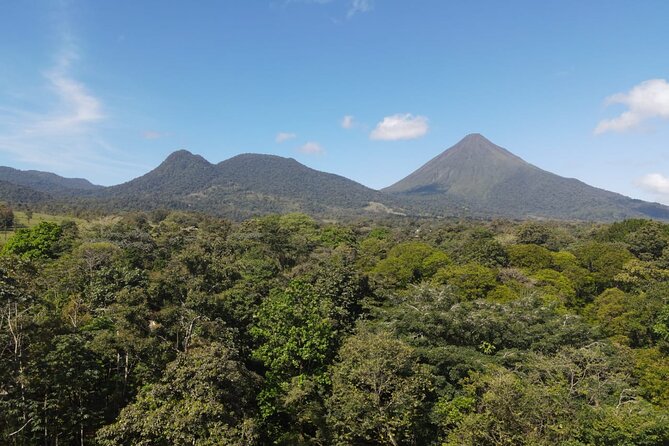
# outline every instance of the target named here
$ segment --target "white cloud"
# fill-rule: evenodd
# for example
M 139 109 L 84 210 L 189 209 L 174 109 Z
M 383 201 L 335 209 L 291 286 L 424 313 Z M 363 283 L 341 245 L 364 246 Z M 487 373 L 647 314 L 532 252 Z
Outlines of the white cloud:
M 415 139 L 424 136 L 427 132 L 429 127 L 427 118 L 423 116 L 416 116 L 408 113 L 406 114 L 397 114 L 386 117 L 380 122 L 377 125 L 370 135 L 370 139 L 375 140 L 385 140 L 389 141 L 400 140 Z
M 167 134 L 160 132 L 152 130 L 147 130 L 143 132 L 142 133 L 142 137 L 143 139 L 152 140 L 159 139 L 163 137 L 167 136 Z
M 347 115 L 342 118 L 341 124 L 342 128 L 346 129 L 350 129 L 354 127 L 355 123 L 354 121 L 354 117 L 351 115 Z
M 374 9 L 374 0 L 345 0 L 340 3 L 347 3 L 346 18 L 350 19 L 356 14 L 369 12 Z M 335 0 L 285 0 L 284 5 L 286 6 L 291 4 L 300 3 L 304 4 L 327 5 L 335 2 Z
M 88 91 L 84 84 L 74 79 L 69 73 L 72 62 L 77 59 L 77 54 L 70 48 L 62 50 L 55 67 L 44 75 L 49 82 L 51 90 L 60 98 L 60 108 L 50 115 L 46 116 L 34 123 L 35 131 L 37 128 L 47 131 L 70 133 L 78 131 L 87 124 L 97 122 L 104 118 L 101 102 Z
M 302 146 L 297 149 L 301 153 L 311 155 L 320 155 L 325 153 L 324 149 L 319 143 L 315 142 L 307 142 Z
M 665 198 L 669 198 L 669 178 L 661 174 L 657 173 L 652 173 L 644 176 L 637 181 L 637 185 L 649 192 L 659 196 L 664 196 Z
M 294 133 L 281 132 L 277 134 L 275 138 L 275 142 L 280 143 L 293 139 L 298 135 Z
M 349 7 L 347 14 L 347 18 L 351 18 L 353 16 L 358 13 L 363 13 L 371 11 L 373 8 L 373 0 L 352 0 Z
M 635 86 L 628 93 L 619 93 L 611 96 L 606 99 L 606 105 L 619 104 L 627 105 L 628 110 L 615 118 L 600 121 L 594 131 L 595 134 L 601 134 L 609 131 L 622 132 L 638 127 L 644 121 L 653 118 L 660 118 L 669 119 L 669 83 L 663 79 L 652 79 L 643 82 Z
M 330 3 L 334 0 L 286 0 L 285 3 L 287 5 L 293 3 L 318 4 L 325 4 Z
M 129 167 L 138 168 L 135 164 L 119 161 L 118 151 L 101 136 L 99 127 L 105 120 L 106 116 L 102 101 L 92 93 L 88 87 L 73 75 L 73 65 L 80 59 L 71 38 L 64 36 L 64 43 L 56 54 L 53 66 L 43 74 L 46 90 L 54 94 L 42 94 L 30 98 L 35 105 L 33 109 L 4 107 L 0 109 L 0 151 L 10 154 L 16 162 L 25 163 L 40 168 L 54 170 L 65 175 L 80 175 L 84 171 L 90 174 L 94 172 L 99 176 L 90 180 L 101 181 L 120 172 L 127 173 Z M 37 89 L 32 84 L 29 89 Z

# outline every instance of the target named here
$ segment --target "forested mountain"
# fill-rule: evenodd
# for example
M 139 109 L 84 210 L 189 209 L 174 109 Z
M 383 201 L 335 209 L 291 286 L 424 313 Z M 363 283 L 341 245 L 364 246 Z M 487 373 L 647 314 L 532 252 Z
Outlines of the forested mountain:
M 160 166 L 143 176 L 126 183 L 96 192 L 95 196 L 100 200 L 111 200 L 122 208 L 146 209 L 160 206 L 181 209 L 194 209 L 214 214 L 234 217 L 297 211 L 320 215 L 324 214 L 361 213 L 372 203 L 394 200 L 376 191 L 340 176 L 322 172 L 306 167 L 295 160 L 272 155 L 242 154 L 216 164 L 212 164 L 200 157 L 182 149 L 170 155 Z
M 291 158 L 258 154 L 242 154 L 216 164 L 184 150 L 172 153 L 156 169 L 126 183 L 109 187 L 96 186 L 85 180 L 64 178 L 51 173 L 0 168 L 0 199 L 12 203 L 31 203 L 52 210 L 65 209 L 70 211 L 114 213 L 125 210 L 150 210 L 160 208 L 176 210 L 195 210 L 238 220 L 273 213 L 302 212 L 321 217 L 398 214 L 426 217 L 475 217 L 546 218 L 566 220 L 608 221 L 639 217 L 669 220 L 669 207 L 633 199 L 588 185 L 578 180 L 560 177 L 528 163 L 478 134 L 471 134 L 407 177 L 382 191 L 376 191 L 341 176 L 312 169 Z
M 0 201 L 2 201 L 14 204 L 31 204 L 42 203 L 52 199 L 52 196 L 44 192 L 41 192 L 31 188 L 15 184 L 4 180 L 0 180 Z
M 85 179 L 75 178 L 66 178 L 52 173 L 33 170 L 20 170 L 9 167 L 0 166 L 0 180 L 20 186 L 26 187 L 36 191 L 49 194 L 68 195 L 76 195 L 81 192 L 86 191 L 95 191 L 103 187 L 95 185 Z
M 550 173 L 524 161 L 507 150 L 494 144 L 479 134 L 471 134 L 421 167 L 410 175 L 383 190 L 414 201 L 433 213 L 446 212 L 454 208 L 467 208 L 471 215 L 493 216 L 497 215 L 520 218 L 537 217 L 589 220 L 613 220 L 634 217 L 669 219 L 669 207 L 632 199 L 619 194 L 596 188 L 575 179 L 566 178 Z

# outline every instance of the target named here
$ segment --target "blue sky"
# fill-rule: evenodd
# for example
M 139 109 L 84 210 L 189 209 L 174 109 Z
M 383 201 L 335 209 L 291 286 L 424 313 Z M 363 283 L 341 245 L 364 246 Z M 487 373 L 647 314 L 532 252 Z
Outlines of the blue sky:
M 669 203 L 669 1 L 471 0 L 375 0 L 77 1 L 4 1 L 0 18 L 0 165 L 52 171 L 67 176 L 85 177 L 105 186 L 126 181 L 155 167 L 172 151 L 185 148 L 216 163 L 242 152 L 270 153 L 294 158 L 310 167 L 346 176 L 376 189 L 397 181 L 469 133 L 478 132 L 541 168 L 630 196 Z

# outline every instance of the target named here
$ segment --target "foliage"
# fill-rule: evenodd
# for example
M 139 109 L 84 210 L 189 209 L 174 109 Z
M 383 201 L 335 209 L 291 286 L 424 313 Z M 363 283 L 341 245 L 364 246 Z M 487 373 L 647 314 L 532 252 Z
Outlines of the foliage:
M 441 269 L 434 275 L 434 281 L 452 287 L 459 296 L 464 300 L 470 300 L 484 298 L 497 284 L 497 275 L 495 271 L 479 264 L 472 263 L 461 265 L 452 265 Z
M 453 251 L 453 255 L 459 263 L 478 263 L 490 267 L 506 266 L 508 262 L 508 257 L 507 253 L 501 244 L 496 240 L 491 232 L 485 229 L 475 228 L 454 246 Z
M 0 203 L 0 229 L 7 230 L 13 227 L 14 223 L 14 213 L 11 207 L 4 203 Z
M 201 445 L 253 445 L 258 437 L 258 429 L 253 420 L 251 410 L 259 378 L 245 368 L 230 349 L 217 342 L 191 350 L 188 354 L 180 354 L 175 361 L 167 365 L 164 376 L 159 382 L 142 389 L 136 401 L 124 409 L 115 423 L 100 430 L 97 438 L 101 445 L 144 445 L 167 444 L 181 446 L 196 444 Z
M 553 265 L 553 254 L 548 250 L 540 246 L 532 244 L 521 244 L 519 245 L 513 245 L 508 247 L 507 250 L 509 258 L 509 264 L 516 267 L 523 268 L 534 271 L 551 268 Z
M 393 286 L 405 286 L 410 283 L 414 283 L 424 279 L 430 278 L 440 268 L 450 263 L 449 257 L 443 252 L 432 247 L 427 244 L 419 242 L 406 242 L 394 246 L 389 252 L 386 258 L 379 262 L 371 273 L 382 282 L 387 283 Z
M 89 223 L 48 223 L 37 213 L 35 226 L 17 231 L 0 256 L 0 444 L 201 445 L 412 445 L 658 445 L 669 444 L 669 268 L 666 226 L 643 220 L 612 224 L 445 220 L 398 218 L 383 221 L 322 222 L 301 214 L 273 215 L 235 223 L 196 213 L 160 211 L 119 215 Z
M 517 231 L 517 235 L 518 243 L 523 244 L 545 245 L 551 239 L 551 231 L 546 226 L 536 222 L 527 222 L 520 226 Z
M 332 395 L 328 401 L 329 417 L 334 433 L 334 444 L 368 444 L 389 445 L 421 443 L 422 425 L 424 421 L 424 402 L 432 391 L 432 378 L 429 369 L 419 363 L 411 348 L 387 333 L 376 333 L 361 331 L 346 341 L 340 352 L 341 361 L 334 365 L 332 372 Z
M 42 259 L 55 257 L 58 253 L 58 242 L 63 232 L 62 226 L 55 223 L 47 222 L 43 222 L 30 229 L 18 229 L 15 234 L 3 247 L 2 253 L 20 256 L 25 259 Z

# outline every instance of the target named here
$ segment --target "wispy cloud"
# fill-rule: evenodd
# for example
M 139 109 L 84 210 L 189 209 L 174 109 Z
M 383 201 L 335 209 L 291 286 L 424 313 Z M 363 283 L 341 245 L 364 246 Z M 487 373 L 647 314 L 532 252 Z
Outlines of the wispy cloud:
M 635 86 L 628 93 L 619 93 L 611 96 L 606 99 L 606 105 L 621 104 L 626 105 L 629 109 L 617 117 L 610 119 L 600 121 L 594 131 L 595 134 L 600 134 L 611 131 L 618 132 L 623 132 L 636 128 L 643 122 L 649 119 L 656 118 L 669 119 L 669 83 L 663 79 L 652 79 L 643 82 Z
M 665 203 L 669 201 L 669 177 L 663 175 L 659 173 L 652 173 L 644 176 L 637 180 L 637 186 L 653 194 Z
M 143 167 L 124 160 L 119 151 L 101 135 L 101 126 L 106 126 L 107 116 L 103 102 L 80 80 L 73 73 L 74 65 L 79 62 L 80 56 L 70 35 L 64 33 L 61 47 L 55 53 L 51 67 L 44 72 L 42 78 L 44 82 L 38 89 L 51 93 L 32 97 L 33 106 L 17 108 L 7 107 L 0 108 L 0 151 L 9 154 L 15 162 L 27 164 L 33 168 L 55 171 L 64 175 L 81 176 L 84 171 L 95 182 L 111 183 L 120 175 L 126 175 L 131 171 L 140 171 Z M 36 85 L 31 85 L 30 90 L 35 89 Z
M 298 151 L 303 154 L 312 155 L 321 155 L 325 153 L 324 149 L 319 143 L 315 142 L 308 142 L 298 148 Z
M 370 139 L 375 140 L 384 140 L 389 141 L 415 139 L 419 138 L 425 135 L 429 129 L 428 120 L 425 116 L 417 116 L 408 113 L 404 114 L 397 114 L 386 117 L 374 128 L 370 135 Z
M 45 119 L 41 124 L 52 129 L 67 132 L 78 130 L 86 124 L 97 122 L 104 118 L 100 101 L 88 91 L 84 85 L 70 76 L 69 72 L 70 66 L 77 56 L 71 50 L 67 50 L 59 57 L 56 67 L 45 76 L 49 80 L 54 91 L 60 98 L 64 107 L 63 111 L 50 118 Z
M 285 132 L 281 132 L 276 135 L 275 140 L 276 143 L 282 143 L 289 140 L 296 138 L 297 135 L 294 133 Z
M 342 118 L 341 123 L 341 127 L 345 129 L 350 129 L 354 127 L 355 123 L 354 116 L 350 115 L 347 115 Z
M 289 5 L 287 4 L 295 3 L 316 4 L 325 4 L 330 3 L 335 0 L 286 0 L 284 4 Z
M 349 19 L 356 15 L 356 14 L 369 12 L 374 9 L 374 0 L 344 0 L 340 2 L 346 4 L 346 18 Z M 336 0 L 285 0 L 284 5 L 296 4 L 297 3 L 308 4 L 325 5 L 339 2 Z
M 347 12 L 347 18 L 350 18 L 359 13 L 364 13 L 373 10 L 373 0 L 352 0 L 350 4 L 349 8 Z
M 153 130 L 147 130 L 143 132 L 142 133 L 142 138 L 148 140 L 154 140 L 162 138 L 168 136 L 168 134 L 166 133 Z

